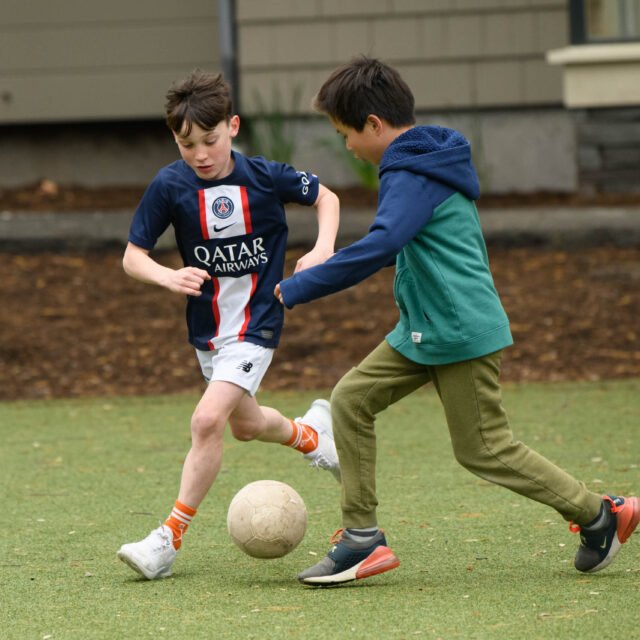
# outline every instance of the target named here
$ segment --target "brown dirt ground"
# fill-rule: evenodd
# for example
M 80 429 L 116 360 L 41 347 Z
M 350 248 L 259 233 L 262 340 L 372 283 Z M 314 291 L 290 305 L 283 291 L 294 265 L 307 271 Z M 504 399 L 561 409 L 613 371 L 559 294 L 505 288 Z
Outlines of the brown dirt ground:
M 0 400 L 117 395 L 159 394 L 202 391 L 203 386 L 195 355 L 186 340 L 183 298 L 128 278 L 121 269 L 121 251 L 108 250 L 70 253 L 0 253 Z M 515 345 L 505 351 L 502 379 L 508 381 L 592 380 L 640 377 L 640 248 L 595 247 L 568 252 L 526 248 L 488 248 L 494 277 L 511 322 Z M 342 375 L 372 349 L 394 325 L 398 317 L 392 294 L 393 269 L 385 269 L 349 290 L 288 311 L 281 345 L 262 387 L 270 390 L 331 388 Z M 0 191 L 0 209 L 37 210 L 34 198 L 23 197 L 22 206 L 8 206 Z M 108 208 L 130 207 L 140 192 L 134 189 L 117 207 L 111 192 Z M 168 252 L 157 256 L 164 264 L 180 266 L 178 253 Z M 78 208 L 105 208 L 94 192 Z M 291 272 L 300 251 L 294 249 L 288 254 L 287 273 Z M 61 209 L 48 201 L 46 210 Z M 76 188 L 76 204 L 81 199 Z

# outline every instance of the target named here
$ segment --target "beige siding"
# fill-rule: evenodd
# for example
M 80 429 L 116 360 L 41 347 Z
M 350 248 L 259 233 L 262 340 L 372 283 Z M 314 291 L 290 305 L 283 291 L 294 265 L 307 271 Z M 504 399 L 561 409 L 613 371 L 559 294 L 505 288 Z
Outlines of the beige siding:
M 181 4 L 170 0 L 111 0 L 107 3 L 94 0 L 67 0 L 58 3 L 47 0 L 3 0 L 3 9 L 0 15 L 0 123 L 161 117 L 164 92 L 173 80 L 197 66 L 214 69 L 219 67 L 217 5 L 214 0 L 189 0 Z
M 298 18 L 313 17 L 316 15 L 316 2 L 307 0 L 245 0 L 241 2 L 236 2 L 236 15 L 240 21 L 248 20 L 252 21 L 261 20 L 287 19 L 294 15 Z
M 274 88 L 285 95 L 293 93 L 295 87 L 304 91 L 299 112 L 310 112 L 310 101 L 321 83 L 335 66 L 361 53 L 377 56 L 401 69 L 414 90 L 418 109 L 528 106 L 559 104 L 562 98 L 561 73 L 544 62 L 546 51 L 566 44 L 568 39 L 568 18 L 566 2 L 561 0 L 304 0 L 297 2 L 290 0 L 237 0 L 238 16 L 240 87 L 243 110 L 250 113 L 256 109 L 256 91 L 268 105 Z
M 361 53 L 377 56 L 399 67 L 411 82 L 419 109 L 530 106 L 561 102 L 561 71 L 545 63 L 545 51 L 567 44 L 567 10 L 565 0 L 237 0 L 240 94 L 244 112 L 255 111 L 257 93 L 265 104 L 273 104 L 273 91 L 279 90 L 286 104 L 296 88 L 303 92 L 298 112 L 310 113 L 310 100 L 333 67 Z M 220 68 L 215 0 L 112 0 L 108 3 L 95 0 L 29 0 L 3 0 L 0 16 L 0 123 L 23 122 L 161 117 L 164 92 L 171 81 L 196 66 L 213 69 Z

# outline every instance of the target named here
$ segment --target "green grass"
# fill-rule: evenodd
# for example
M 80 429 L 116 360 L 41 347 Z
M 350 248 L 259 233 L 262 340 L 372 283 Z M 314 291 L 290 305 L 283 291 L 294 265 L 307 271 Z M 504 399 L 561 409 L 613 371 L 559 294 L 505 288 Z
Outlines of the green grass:
M 303 588 L 294 580 L 297 572 L 320 559 L 329 549 L 328 538 L 339 525 L 339 489 L 329 474 L 309 469 L 299 455 L 280 446 L 226 440 L 223 470 L 191 526 L 170 578 L 151 582 L 141 580 L 114 556 L 121 543 L 142 538 L 169 513 L 176 495 L 182 460 L 189 446 L 188 419 L 196 399 L 184 396 L 1 404 L 0 482 L 3 508 L 0 571 L 0 637 L 12 639 L 167 638 L 408 638 L 577 638 L 634 637 L 637 629 L 637 605 L 640 594 L 640 539 L 635 535 L 612 566 L 599 574 L 583 575 L 573 569 L 572 560 L 578 541 L 556 512 L 473 477 L 454 462 L 438 398 L 429 390 L 417 393 L 391 408 L 378 419 L 380 521 L 402 566 L 395 571 L 336 589 L 318 590 Z M 637 435 L 640 422 L 640 379 L 607 383 L 505 386 L 505 403 L 516 435 L 596 490 L 630 495 L 640 487 Z M 283 560 L 257 561 L 239 552 L 226 534 L 226 509 L 235 492 L 249 482 L 263 477 L 289 482 L 305 499 L 309 515 L 308 533 L 298 548 Z M 293 416 L 302 414 L 313 396 L 307 393 L 263 394 L 259 399 Z

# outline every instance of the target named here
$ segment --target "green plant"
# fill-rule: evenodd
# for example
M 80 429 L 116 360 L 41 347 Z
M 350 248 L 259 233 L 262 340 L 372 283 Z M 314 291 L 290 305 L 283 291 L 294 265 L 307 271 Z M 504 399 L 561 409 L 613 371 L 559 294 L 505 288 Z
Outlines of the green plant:
M 296 146 L 294 127 L 289 115 L 297 112 L 299 107 L 302 93 L 302 87 L 298 85 L 293 88 L 289 109 L 284 105 L 281 91 L 278 85 L 274 85 L 272 93 L 273 101 L 272 105 L 268 106 L 258 91 L 254 91 L 254 100 L 259 112 L 255 115 L 244 117 L 243 121 L 248 125 L 249 140 L 248 144 L 251 155 L 261 155 L 270 160 L 291 164 Z

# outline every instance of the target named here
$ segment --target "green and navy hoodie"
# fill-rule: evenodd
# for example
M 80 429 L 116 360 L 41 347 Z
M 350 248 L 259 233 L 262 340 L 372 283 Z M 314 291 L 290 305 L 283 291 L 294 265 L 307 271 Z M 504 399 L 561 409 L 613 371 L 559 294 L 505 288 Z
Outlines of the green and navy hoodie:
M 395 261 L 396 269 L 394 292 L 400 315 L 397 325 L 386 337 L 390 345 L 410 360 L 423 364 L 440 365 L 479 357 L 513 344 L 508 321 L 493 282 L 475 202 L 479 195 L 478 178 L 472 163 L 469 142 L 458 132 L 447 128 L 416 126 L 398 136 L 386 149 L 380 164 L 380 183 L 377 214 L 366 236 L 338 252 L 325 263 L 297 273 L 280 284 L 285 305 L 289 308 L 349 287 Z

